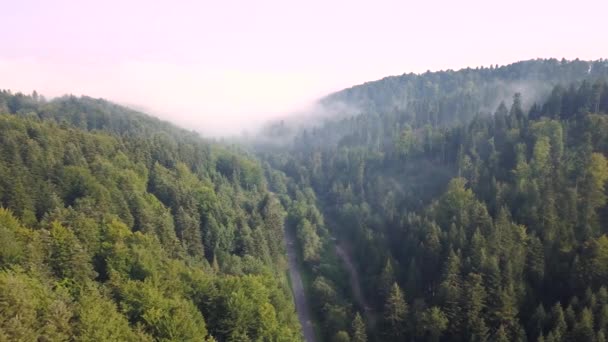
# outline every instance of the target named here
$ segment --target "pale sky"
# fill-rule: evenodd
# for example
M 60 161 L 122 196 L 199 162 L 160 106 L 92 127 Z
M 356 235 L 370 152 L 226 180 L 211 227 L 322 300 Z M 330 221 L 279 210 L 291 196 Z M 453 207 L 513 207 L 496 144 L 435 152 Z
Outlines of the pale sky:
M 20 0 L 3 2 L 0 14 L 0 88 L 30 93 L 34 89 L 48 97 L 69 93 L 103 98 L 145 109 L 155 115 L 209 135 L 234 134 L 253 129 L 262 122 L 303 108 L 322 95 L 356 84 L 402 73 L 507 63 L 533 58 L 608 59 L 608 0 L 547 1 L 521 0 L 398 1 L 264 0 L 235 1 L 229 0 L 208 1 L 110 0 L 101 1 L 71 0 Z

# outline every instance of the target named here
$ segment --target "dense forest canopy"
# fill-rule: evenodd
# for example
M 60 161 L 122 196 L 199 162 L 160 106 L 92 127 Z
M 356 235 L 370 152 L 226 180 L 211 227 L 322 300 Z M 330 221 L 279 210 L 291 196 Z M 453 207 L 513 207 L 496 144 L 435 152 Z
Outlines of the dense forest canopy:
M 317 201 L 308 203 L 318 209 L 323 220 L 313 220 L 301 213 L 303 224 L 295 225 L 308 269 L 312 278 L 309 290 L 325 340 L 357 339 L 353 323 L 365 310 L 345 285 L 349 278 L 328 275 L 325 264 L 333 262 L 324 255 L 335 236 L 352 251 L 361 274 L 365 295 L 374 310 L 365 317 L 368 340 L 523 341 L 604 341 L 608 321 L 607 216 L 605 184 L 608 179 L 607 155 L 608 109 L 608 62 L 537 60 L 500 67 L 397 76 L 357 86 L 327 97 L 324 102 L 338 101 L 359 109 L 359 115 L 335 119 L 297 131 L 292 145 L 283 149 L 260 144 L 259 155 L 276 169 L 283 171 L 288 179 L 314 194 Z M 288 125 L 278 122 L 270 132 L 280 134 L 278 127 Z
M 608 179 L 608 61 L 552 60 L 524 61 L 506 66 L 394 76 L 350 88 L 323 98 L 319 104 L 334 114 L 301 128 L 287 120 L 269 125 L 261 138 L 240 146 L 211 141 L 141 113 L 98 99 L 68 96 L 48 101 L 39 94 L 0 92 L 0 341 L 302 341 L 289 281 L 284 234 L 293 234 L 318 341 L 605 341 L 608 328 L 608 210 L 605 186 Z
M 43 341 L 129 341 L 134 340 L 185 341 L 300 341 L 300 332 L 285 273 L 284 247 L 282 243 L 284 209 L 276 197 L 268 191 L 262 166 L 251 155 L 201 140 L 197 135 L 105 101 L 88 98 L 65 97 L 48 102 L 36 94 L 29 96 L 4 91 L 0 95 L 0 310 L 0 340 Z
M 272 136 L 283 145 L 299 134 L 302 126 L 312 135 L 323 134 L 319 147 L 333 146 L 356 125 L 367 131 L 358 132 L 369 136 L 353 138 L 355 142 L 366 143 L 369 138 L 385 137 L 390 140 L 395 130 L 400 132 L 405 124 L 414 127 L 421 127 L 428 125 L 436 128 L 467 123 L 478 115 L 491 115 L 502 101 L 508 103 L 516 92 L 523 94 L 523 106 L 527 108 L 534 103 L 543 103 L 557 85 L 566 86 L 573 82 L 601 79 L 608 76 L 608 66 L 605 59 L 591 62 L 578 60 L 572 61 L 548 59 L 524 61 L 504 66 L 469 68 L 456 71 L 451 70 L 394 76 L 352 87 L 329 95 L 319 101 L 313 112 L 268 124 L 260 142 L 272 142 Z M 357 124 L 362 120 L 374 121 L 373 123 Z

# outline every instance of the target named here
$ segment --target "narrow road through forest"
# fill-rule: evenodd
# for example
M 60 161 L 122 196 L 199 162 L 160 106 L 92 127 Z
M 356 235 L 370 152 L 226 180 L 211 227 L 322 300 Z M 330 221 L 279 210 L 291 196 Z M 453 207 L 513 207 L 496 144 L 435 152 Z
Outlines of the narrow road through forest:
M 367 302 L 364 296 L 361 286 L 361 280 L 357 269 L 353 261 L 347 245 L 336 241 L 335 246 L 336 255 L 342 260 L 350 277 L 350 283 L 355 299 L 360 307 L 364 309 L 363 315 L 369 328 L 375 326 L 375 315 L 371 307 Z
M 291 281 L 291 285 L 298 317 L 301 324 L 305 342 L 315 342 L 316 340 L 309 307 L 305 294 L 299 268 L 299 264 L 297 260 L 297 248 L 295 243 L 295 239 L 292 232 L 287 228 L 285 231 L 285 243 L 288 256 L 289 272 Z

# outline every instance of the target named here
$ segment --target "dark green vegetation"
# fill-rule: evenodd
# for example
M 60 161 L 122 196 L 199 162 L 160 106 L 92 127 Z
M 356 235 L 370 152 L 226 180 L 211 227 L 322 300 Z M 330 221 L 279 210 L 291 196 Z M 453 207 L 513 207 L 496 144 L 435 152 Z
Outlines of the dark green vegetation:
M 0 96 L 0 217 L 0 341 L 249 341 L 300 341 L 300 331 L 286 278 L 283 239 L 284 208 L 267 189 L 264 172 L 259 163 L 247 155 L 203 141 L 195 135 L 159 121 L 100 100 L 69 97 L 47 102 L 38 97 L 2 92 Z
M 608 62 L 540 60 L 517 63 L 506 67 L 474 69 L 392 77 L 346 90 L 324 99 L 325 105 L 350 108 L 361 115 L 326 121 L 316 127 L 298 130 L 289 148 L 260 147 L 261 157 L 286 176 L 283 181 L 307 190 L 300 194 L 290 212 L 290 221 L 296 229 L 308 269 L 315 277 L 309 289 L 313 309 L 322 326 L 325 340 L 384 341 L 426 340 L 459 341 L 605 341 L 608 330 L 608 215 L 605 186 L 608 176 Z M 335 257 L 326 255 L 333 242 L 328 231 L 351 246 L 361 275 L 366 299 L 373 304 L 374 326 L 353 301 L 345 274 L 335 273 Z M 282 123 L 268 128 L 278 139 L 295 133 Z M 362 327 L 362 318 L 367 321 L 367 338 Z
M 608 214 L 605 186 L 608 179 L 608 62 L 537 60 L 507 66 L 398 76 L 354 87 L 325 98 L 322 105 L 342 112 L 313 128 L 299 129 L 282 123 L 269 127 L 270 139 L 282 139 L 282 144 L 257 144 L 257 158 L 239 149 L 202 140 L 194 134 L 101 100 L 68 97 L 48 102 L 36 95 L 0 93 L 0 241 L 0 340 L 94 341 L 139 340 L 298 341 L 301 337 L 285 273 L 284 229 L 293 229 L 305 271 L 303 277 L 311 307 L 324 341 L 605 341 L 608 327 Z M 348 271 L 335 251 L 336 244 L 355 261 L 368 309 L 355 299 Z

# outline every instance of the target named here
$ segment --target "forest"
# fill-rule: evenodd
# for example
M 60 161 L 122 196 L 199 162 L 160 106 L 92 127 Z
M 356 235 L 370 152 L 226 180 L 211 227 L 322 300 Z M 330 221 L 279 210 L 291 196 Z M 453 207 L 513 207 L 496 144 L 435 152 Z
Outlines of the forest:
M 285 273 L 286 265 L 282 241 L 285 210 L 275 195 L 268 191 L 262 166 L 251 155 L 203 140 L 197 135 L 102 100 L 68 97 L 47 101 L 36 93 L 27 96 L 3 91 L 0 96 L 0 237 L 0 341 L 300 341 L 300 330 Z
M 315 127 L 293 128 L 287 120 L 268 127 L 267 132 L 280 139 L 296 132 L 293 142 L 287 149 L 263 142 L 258 149 L 260 157 L 285 174 L 288 181 L 314 192 L 316 201 L 306 201 L 311 209 L 300 213 L 300 222 L 292 224 L 298 233 L 305 267 L 312 276 L 308 289 L 323 341 L 605 341 L 608 321 L 608 241 L 606 195 L 608 140 L 608 63 L 602 60 L 594 62 L 547 60 L 533 60 L 505 66 L 398 76 L 357 86 L 329 96 L 322 101 L 339 101 L 358 108 L 359 115 L 324 122 Z M 326 256 L 336 237 L 341 245 L 349 246 L 360 272 L 365 295 L 373 310 L 367 310 L 355 299 L 348 285 L 348 276 L 330 271 L 336 260 Z M 324 220 L 316 219 L 316 207 Z
M 300 267 L 318 341 L 575 341 L 604 342 L 608 333 L 608 211 L 606 187 L 608 173 L 608 61 L 550 60 L 523 61 L 509 65 L 393 76 L 340 91 L 319 100 L 326 108 L 341 108 L 340 113 L 304 127 L 285 120 L 269 124 L 259 137 L 241 141 L 214 141 L 146 115 L 98 98 L 68 96 L 49 100 L 40 95 L 0 91 L 0 341 L 303 341 L 287 271 L 285 234 L 295 235 Z M 354 279 L 349 266 L 356 268 L 359 277 Z M 350 266 L 338 250 L 352 258 Z

